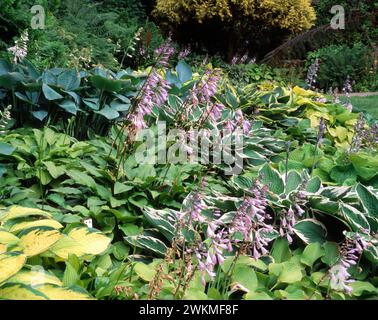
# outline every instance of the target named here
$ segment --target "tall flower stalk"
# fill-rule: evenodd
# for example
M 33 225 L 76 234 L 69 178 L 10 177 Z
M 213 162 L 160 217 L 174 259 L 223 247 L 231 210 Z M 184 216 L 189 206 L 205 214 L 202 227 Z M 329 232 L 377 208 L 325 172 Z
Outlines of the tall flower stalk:
M 13 56 L 13 60 L 14 64 L 16 64 L 20 62 L 26 58 L 28 51 L 28 45 L 29 39 L 28 30 L 25 30 L 21 35 L 20 39 L 19 39 L 15 41 L 15 45 L 12 47 L 8 48 L 8 52 L 10 52 Z

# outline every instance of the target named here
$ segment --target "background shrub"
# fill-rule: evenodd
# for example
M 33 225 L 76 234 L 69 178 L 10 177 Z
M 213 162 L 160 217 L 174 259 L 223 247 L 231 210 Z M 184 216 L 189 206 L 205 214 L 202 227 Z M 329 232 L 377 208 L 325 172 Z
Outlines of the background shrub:
M 250 49 L 261 54 L 270 47 L 274 46 L 289 34 L 296 34 L 308 29 L 313 25 L 315 18 L 315 13 L 309 0 L 292 0 L 270 1 L 243 0 L 239 1 L 227 0 L 208 0 L 195 2 L 186 0 L 158 0 L 153 14 L 161 26 L 175 35 L 178 41 L 193 44 L 198 47 L 204 46 L 215 52 L 222 52 L 230 62 L 236 52 Z
M 356 43 L 352 46 L 344 45 L 333 45 L 325 47 L 313 52 L 309 53 L 308 58 L 308 65 L 312 63 L 318 57 L 320 61 L 320 66 L 317 78 L 317 86 L 321 89 L 327 90 L 330 88 L 342 88 L 348 76 L 356 83 L 359 83 L 366 80 L 373 71 L 373 57 L 371 48 L 361 43 Z

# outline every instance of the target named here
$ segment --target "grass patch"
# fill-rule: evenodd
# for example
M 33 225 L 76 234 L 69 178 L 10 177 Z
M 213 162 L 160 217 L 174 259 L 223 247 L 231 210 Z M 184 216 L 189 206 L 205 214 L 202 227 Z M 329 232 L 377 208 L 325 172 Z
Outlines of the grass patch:
M 378 120 L 378 95 L 373 95 L 375 96 L 355 97 L 351 97 L 351 101 L 353 105 L 353 108 L 354 112 L 362 112 L 371 116 L 374 120 Z M 346 97 L 340 97 L 340 101 L 345 102 L 346 101 Z

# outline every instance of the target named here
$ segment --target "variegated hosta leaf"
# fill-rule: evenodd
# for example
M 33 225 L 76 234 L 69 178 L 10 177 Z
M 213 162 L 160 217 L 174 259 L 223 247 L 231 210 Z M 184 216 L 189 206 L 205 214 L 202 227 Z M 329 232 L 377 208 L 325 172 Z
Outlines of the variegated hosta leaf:
M 93 298 L 87 293 L 81 290 L 74 288 L 68 288 L 62 287 L 52 284 L 47 284 L 39 286 L 33 286 L 25 284 L 19 283 L 11 283 L 9 282 L 0 288 L 0 299 L 15 300 L 93 300 Z
M 70 288 L 60 287 L 55 285 L 49 284 L 47 284 L 43 286 L 37 286 L 36 289 L 37 290 L 48 297 L 49 300 L 95 300 L 89 294 L 81 290 L 74 288 Z
M 0 284 L 8 279 L 17 273 L 24 265 L 26 261 L 26 257 L 24 254 L 13 252 L 9 252 L 0 255 Z
M 18 244 L 24 248 L 23 252 L 29 257 L 37 255 L 46 251 L 62 237 L 61 233 L 57 230 L 46 227 L 41 228 L 34 228 L 25 230 L 21 232 L 19 236 L 21 240 Z
M 53 284 L 58 286 L 62 286 L 62 283 L 60 279 L 53 275 L 43 270 L 22 270 L 19 272 L 14 276 L 10 278 L 7 282 L 10 283 L 21 283 L 27 285 L 36 286 L 38 285 Z
M 61 238 L 61 239 L 56 242 L 50 249 L 49 251 L 53 253 L 57 256 L 65 260 L 67 260 L 70 253 L 71 254 L 76 255 L 78 258 L 86 254 L 83 250 L 82 246 L 76 241 L 70 237 L 65 235 Z
M 39 209 L 31 208 L 27 208 L 19 206 L 13 206 L 5 210 L 0 213 L 0 222 L 5 222 L 11 219 L 12 219 L 29 216 L 41 216 L 49 218 L 51 218 L 51 214 L 43 211 Z
M 0 231 L 0 244 L 10 245 L 17 244 L 20 240 L 20 239 L 11 233 L 6 231 Z
M 50 248 L 50 251 L 59 257 L 66 260 L 69 254 L 74 254 L 79 257 L 86 255 L 97 255 L 103 253 L 108 247 L 111 241 L 112 240 L 101 233 L 101 232 L 86 228 L 86 227 L 74 228 L 70 233 L 59 240 L 55 245 Z
M 60 229 L 64 227 L 58 222 L 58 221 L 50 219 L 41 219 L 43 220 L 28 221 L 24 221 L 19 223 L 13 224 L 10 228 L 9 226 L 9 231 L 15 233 L 19 232 L 19 231 L 35 227 L 49 227 L 55 229 Z
M 13 300 L 48 300 L 48 297 L 39 291 L 28 285 L 23 284 L 19 283 L 8 283 L 1 287 L 0 288 L 0 299 Z
M 82 247 L 85 254 L 97 255 L 103 253 L 108 247 L 111 241 L 111 239 L 107 237 L 98 231 L 93 229 L 89 229 L 85 227 L 75 228 L 69 232 L 68 236 L 75 240 Z

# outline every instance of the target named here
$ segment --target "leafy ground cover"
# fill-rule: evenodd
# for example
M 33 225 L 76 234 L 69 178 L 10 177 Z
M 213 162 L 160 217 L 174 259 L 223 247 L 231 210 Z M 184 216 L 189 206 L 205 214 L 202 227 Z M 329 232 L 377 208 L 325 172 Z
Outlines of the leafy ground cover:
M 0 222 L 0 297 L 6 299 L 352 299 L 377 298 L 378 167 L 377 156 L 377 127 L 367 122 L 363 116 L 349 110 L 347 105 L 309 90 L 266 84 L 234 87 L 223 70 L 205 64 L 200 71 L 194 70 L 183 59 L 171 66 L 167 63 L 174 50 L 167 43 L 157 52 L 155 64 L 145 70 L 121 70 L 116 73 L 100 68 L 78 72 L 72 69 L 52 69 L 40 71 L 27 61 L 15 64 L 5 60 L 0 61 L 1 102 L 4 107 L 0 121 Z M 137 133 L 145 127 L 155 135 L 162 120 L 168 129 L 180 129 L 191 137 L 195 129 L 201 129 L 206 142 L 214 131 L 222 142 L 243 140 L 238 171 L 231 170 L 234 163 L 207 161 L 141 162 L 139 150 L 147 143 L 137 139 Z M 181 151 L 190 158 L 197 150 L 201 156 L 205 151 L 192 145 L 189 140 L 178 135 L 167 144 L 173 148 L 172 159 Z M 161 149 L 155 148 L 146 158 L 151 160 Z M 212 146 L 210 158 L 217 156 Z

